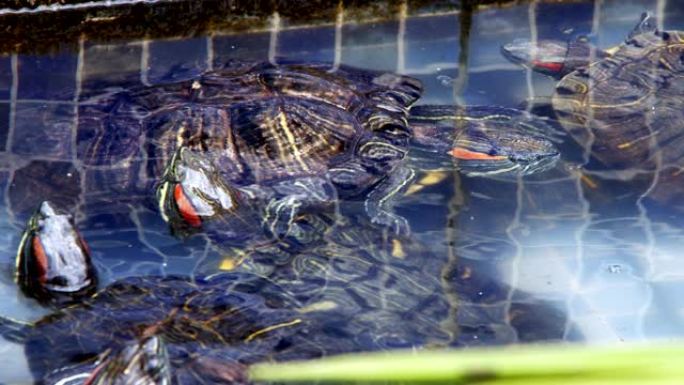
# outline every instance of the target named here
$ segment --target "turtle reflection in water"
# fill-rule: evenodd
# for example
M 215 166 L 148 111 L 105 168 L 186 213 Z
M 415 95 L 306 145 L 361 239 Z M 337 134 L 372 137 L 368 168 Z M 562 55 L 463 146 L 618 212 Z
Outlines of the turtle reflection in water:
M 94 272 L 89 263 L 88 248 L 68 220 L 55 218 L 64 215 L 45 202 L 30 224 L 19 252 L 19 283 L 44 302 L 62 306 L 70 292 L 79 300 L 29 325 L 0 318 L 0 335 L 24 344 L 31 369 L 36 378 L 101 378 L 104 372 L 92 372 L 113 357 L 129 357 L 122 352 L 143 348 L 147 338 L 156 336 L 165 342 L 173 383 L 229 382 L 235 380 L 242 365 L 257 361 L 311 358 L 338 353 L 403 348 L 517 342 L 518 332 L 507 314 L 498 319 L 485 309 L 478 315 L 472 306 L 467 315 L 457 315 L 445 292 L 451 287 L 463 303 L 484 301 L 483 290 L 490 296 L 505 298 L 505 291 L 491 282 L 483 281 L 472 271 L 445 285 L 439 277 L 444 261 L 408 239 L 392 237 L 386 239 L 383 231 L 356 223 L 320 228 L 329 224 L 325 215 L 311 215 L 302 220 L 326 235 L 324 241 L 300 238 L 299 242 L 309 242 L 308 252 L 294 255 L 261 251 L 247 261 L 240 272 L 222 273 L 195 279 L 184 277 L 134 277 L 116 281 L 93 296 L 82 297 L 84 290 L 90 291 L 96 277 L 82 278 L 82 272 Z M 524 326 L 535 330 L 528 340 L 562 338 L 566 321 L 547 314 Z M 80 251 L 80 259 L 74 252 L 67 266 L 50 262 L 65 252 Z M 44 241 L 53 238 L 51 232 L 63 235 L 63 245 Z M 58 288 L 57 283 L 69 283 Z
M 14 173 L 9 201 L 42 200 L 70 201 L 83 198 L 86 210 L 115 210 L 109 202 L 140 204 L 140 197 L 151 197 L 157 186 L 159 210 L 177 234 L 188 234 L 200 230 L 219 235 L 217 245 L 257 246 L 287 235 L 298 215 L 349 200 L 363 201 L 363 209 L 372 222 L 404 234 L 410 230 L 405 219 L 391 212 L 392 201 L 410 184 L 414 172 L 403 159 L 413 144 L 440 153 L 450 153 L 465 173 L 483 174 L 507 172 L 530 173 L 551 167 L 558 155 L 553 145 L 542 137 L 547 127 L 541 120 L 514 110 L 491 107 L 476 120 L 461 119 L 458 125 L 429 124 L 468 115 L 468 110 L 423 106 L 414 113 L 409 109 L 422 94 L 422 86 L 417 79 L 390 73 L 369 71 L 342 66 L 332 71 L 328 63 L 288 63 L 278 64 L 235 61 L 194 78 L 180 81 L 173 79 L 155 86 L 141 86 L 138 79 L 92 93 L 84 92 L 80 95 L 76 132 L 65 135 L 61 144 L 53 131 L 45 135 L 55 140 L 63 161 L 49 164 L 33 162 Z M 72 140 L 77 137 L 76 158 L 85 191 L 74 191 L 73 181 L 54 180 L 64 172 L 50 172 L 49 167 L 64 167 L 64 161 L 72 162 Z M 413 130 L 406 118 L 423 119 L 420 129 Z M 212 174 L 196 171 L 207 166 Z M 22 186 L 30 186 L 32 193 L 27 195 Z M 500 117 L 511 117 L 505 125 Z M 202 153 L 199 161 L 192 153 Z
M 621 45 L 604 51 L 594 47 L 585 39 L 568 42 L 542 40 L 535 43 L 519 40 L 502 46 L 503 54 L 512 61 L 561 78 L 552 97 L 552 107 L 561 124 L 589 153 L 613 170 L 634 170 L 634 175 L 645 174 L 652 180 L 655 174 L 657 183 L 650 195 L 660 200 L 676 199 L 680 204 L 683 198 L 681 172 L 684 162 L 682 154 L 684 144 L 684 31 L 660 31 L 656 29 L 656 22 L 650 14 L 643 14 L 641 20 Z

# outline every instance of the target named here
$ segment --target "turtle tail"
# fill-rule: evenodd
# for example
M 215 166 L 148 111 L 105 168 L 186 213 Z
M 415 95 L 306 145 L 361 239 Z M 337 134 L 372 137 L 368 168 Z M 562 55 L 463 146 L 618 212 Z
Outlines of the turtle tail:
M 29 332 L 31 328 L 31 324 L 22 322 L 8 318 L 0 316 L 0 336 L 7 340 L 11 342 L 18 343 L 24 343 L 28 336 Z

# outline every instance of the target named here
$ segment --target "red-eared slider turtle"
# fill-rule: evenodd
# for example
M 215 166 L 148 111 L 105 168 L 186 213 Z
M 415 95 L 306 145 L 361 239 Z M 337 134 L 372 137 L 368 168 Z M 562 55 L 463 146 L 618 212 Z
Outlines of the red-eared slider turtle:
M 172 383 L 172 365 L 170 361 L 166 345 L 161 337 L 153 335 L 128 342 L 116 350 L 110 348 L 101 353 L 98 357 L 90 362 L 73 365 L 58 369 L 48 374 L 41 382 L 46 385 L 91 385 L 122 384 L 168 385 Z M 224 377 L 222 382 L 239 383 L 244 378 L 238 365 L 234 371 L 236 375 Z M 224 364 L 224 372 L 229 372 L 228 364 Z
M 79 284 L 74 284 L 73 294 L 77 300 L 32 324 L 22 324 L 0 317 L 0 335 L 25 345 L 26 356 L 36 378 L 43 378 L 47 373 L 76 365 L 92 365 L 108 349 L 116 351 L 137 340 L 156 335 L 165 341 L 175 377 L 217 368 L 217 363 L 241 364 L 266 359 L 280 360 L 317 357 L 337 353 L 386 349 L 516 342 L 521 335 L 507 315 L 492 311 L 491 304 L 505 302 L 507 291 L 476 271 L 450 271 L 449 284 L 441 281 L 445 260 L 426 252 L 419 243 L 403 238 L 387 237 L 384 231 L 363 223 L 335 224 L 340 220 L 323 215 L 310 214 L 299 220 L 299 226 L 318 229 L 294 235 L 295 241 L 309 244 L 305 252 L 293 254 L 263 249 L 253 255 L 236 271 L 195 278 L 143 276 L 116 281 L 92 296 L 84 296 Z M 49 303 L 53 295 L 60 299 L 67 295 L 67 288 L 57 287 L 47 277 L 61 277 L 60 282 L 77 283 L 82 272 L 92 272 L 88 249 L 72 229 L 48 217 L 61 215 L 44 203 L 36 216 L 46 217 L 38 228 L 29 227 L 19 254 L 23 290 Z M 540 305 L 541 322 L 520 326 L 534 329 L 534 339 L 560 338 L 566 326 L 564 319 L 553 317 Z M 80 250 L 81 258 L 69 258 L 69 265 L 50 263 L 68 241 L 75 244 L 67 250 Z M 45 242 L 53 232 L 65 235 L 63 243 Z M 311 233 L 325 234 L 321 240 L 308 238 Z M 60 308 L 67 301 L 52 301 Z M 460 306 L 468 307 L 463 313 L 457 311 Z M 517 312 L 512 302 L 509 312 Z M 448 298 L 458 298 L 458 305 Z M 38 288 L 34 294 L 26 290 Z
M 249 274 L 225 273 L 210 277 L 192 279 L 177 276 L 161 277 L 141 277 L 122 279 L 101 290 L 97 295 L 57 311 L 31 324 L 20 324 L 2 318 L 0 334 L 13 341 L 23 344 L 30 368 L 36 379 L 41 379 L 49 372 L 74 365 L 93 363 L 101 353 L 109 349 L 116 351 L 132 341 L 155 335 L 163 338 L 167 344 L 174 375 L 184 376 L 184 371 L 202 371 L 202 366 L 217 362 L 229 364 L 249 363 L 281 354 L 294 343 L 303 356 L 320 350 L 306 343 L 307 335 L 313 341 L 331 338 L 322 332 L 315 332 L 317 314 L 309 314 L 305 317 L 297 311 L 299 305 L 285 290 L 265 279 Z M 334 352 L 335 346 L 329 346 L 330 351 Z
M 513 61 L 562 78 L 556 87 L 552 100 L 553 109 L 562 126 L 592 155 L 611 169 L 618 170 L 633 169 L 634 173 L 652 175 L 656 171 L 660 180 L 659 187 L 671 186 L 681 172 L 684 162 L 682 151 L 684 147 L 683 125 L 684 113 L 684 31 L 658 31 L 650 14 L 643 14 L 640 22 L 629 35 L 625 42 L 614 48 L 604 51 L 591 46 L 587 39 L 581 38 L 571 42 L 541 41 L 534 43 L 527 41 L 518 41 L 502 46 L 503 54 Z M 682 193 L 680 188 L 670 188 L 667 194 Z
M 266 232 L 269 236 L 286 234 L 299 213 L 329 206 L 341 200 L 360 200 L 371 221 L 404 233 L 409 230 L 406 221 L 391 212 L 392 201 L 410 183 L 413 172 L 404 161 L 412 139 L 419 145 L 432 147 L 463 161 L 462 171 L 484 174 L 507 171 L 529 173 L 545 168 L 558 157 L 553 145 L 536 134 L 501 124 L 498 118 L 510 115 L 514 110 L 490 108 L 488 115 L 494 118 L 493 125 L 508 131 L 477 131 L 489 121 L 483 114 L 474 125 L 435 125 L 433 130 L 413 130 L 407 122 L 412 104 L 421 96 L 422 86 L 417 79 L 391 73 L 361 70 L 343 66 L 332 72 L 328 63 L 271 63 L 235 61 L 194 78 L 181 81 L 173 80 L 153 86 L 142 86 L 137 80 L 104 89 L 97 93 L 82 94 L 78 104 L 76 132 L 64 136 L 62 141 L 52 132 L 46 137 L 55 138 L 52 154 L 64 154 L 64 161 L 76 162 L 86 174 L 77 185 L 74 180 L 52 181 L 74 172 L 50 172 L 49 167 L 64 167 L 64 162 L 46 163 L 43 157 L 15 173 L 9 201 L 23 202 L 31 197 L 44 200 L 59 196 L 68 201 L 83 198 L 87 201 L 124 203 L 150 196 L 157 185 L 161 214 L 176 228 L 185 223 L 185 231 L 199 228 L 205 216 L 222 216 L 239 227 L 226 229 L 222 242 L 244 244 L 245 240 Z M 187 161 L 180 147 L 199 152 L 225 186 L 225 193 L 218 197 L 203 187 L 207 182 L 177 164 Z M 423 126 L 436 119 L 435 112 L 453 114 L 459 112 L 425 106 L 410 115 L 418 119 L 425 115 Z M 63 189 L 52 194 L 40 183 L 47 179 Z M 544 124 L 530 117 L 525 124 L 544 130 Z M 500 135 L 514 139 L 502 145 L 497 144 Z M 23 185 L 33 190 L 31 195 L 22 190 Z M 83 191 L 72 191 L 74 183 Z M 491 165 L 480 168 L 491 159 Z M 459 111 L 467 116 L 468 109 Z
M 53 302 L 59 304 L 67 304 L 78 298 L 93 295 L 97 287 L 97 275 L 91 260 L 87 245 L 75 227 L 72 216 L 57 209 L 50 202 L 44 201 L 36 212 L 30 219 L 21 240 L 16 260 L 16 278 L 19 286 L 27 296 L 33 297 L 42 302 Z

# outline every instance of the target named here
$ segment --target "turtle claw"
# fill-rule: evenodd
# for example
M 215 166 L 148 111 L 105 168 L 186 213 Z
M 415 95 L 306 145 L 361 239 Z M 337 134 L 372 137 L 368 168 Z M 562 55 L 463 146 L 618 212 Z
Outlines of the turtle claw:
M 394 233 L 398 236 L 410 236 L 410 226 L 407 220 L 403 217 L 399 215 L 386 211 L 381 211 L 371 218 L 371 222 L 374 224 L 383 226 L 392 229 Z

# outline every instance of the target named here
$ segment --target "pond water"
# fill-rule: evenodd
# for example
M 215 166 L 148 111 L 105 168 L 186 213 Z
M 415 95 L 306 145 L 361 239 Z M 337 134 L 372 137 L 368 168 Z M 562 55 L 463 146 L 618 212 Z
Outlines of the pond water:
M 182 240 L 173 237 L 153 205 L 138 204 L 121 185 L 122 171 L 87 168 L 76 155 L 79 144 L 76 123 L 80 98 L 134 76 L 143 84 L 155 85 L 171 76 L 188 77 L 231 59 L 270 60 L 274 57 L 345 64 L 361 68 L 398 72 L 421 79 L 426 91 L 419 104 L 457 104 L 523 107 L 526 99 L 552 96 L 556 80 L 510 64 L 500 53 L 501 44 L 517 38 L 551 38 L 567 40 L 586 34 L 600 47 L 607 48 L 621 43 L 645 10 L 653 12 L 664 30 L 684 30 L 684 5 L 677 2 L 643 0 L 529 4 L 478 10 L 466 19 L 461 12 L 397 16 L 395 20 L 373 23 L 343 23 L 302 28 L 286 28 L 287 20 L 275 20 L 273 31 L 214 35 L 182 39 L 126 41 L 106 44 L 81 40 L 77 50 L 66 49 L 52 54 L 12 54 L 0 57 L 0 297 L 0 315 L 30 321 L 50 312 L 20 294 L 13 281 L 15 254 L 25 222 L 40 201 L 49 198 L 73 209 L 84 237 L 88 240 L 102 286 L 128 276 L 176 274 L 205 275 L 225 269 L 225 257 L 199 237 Z M 625 179 L 593 160 L 556 124 L 557 132 L 551 133 L 562 151 L 562 159 L 554 169 L 527 178 L 467 178 L 452 170 L 418 170 L 419 189 L 400 199 L 396 209 L 409 220 L 413 239 L 428 250 L 400 258 L 403 268 L 415 269 L 414 277 L 393 274 L 393 258 L 382 259 L 385 270 L 401 279 L 412 278 L 444 304 L 438 323 L 456 325 L 462 333 L 451 341 L 455 346 L 557 340 L 607 343 L 684 337 L 684 269 L 679 252 L 684 238 L 682 206 L 663 202 L 651 194 L 654 186 Z M 0 339 L 0 383 L 31 382 L 21 346 Z M 422 341 L 387 333 L 403 340 L 402 347 L 419 346 Z M 386 292 L 379 296 L 391 298 L 392 284 L 368 286 Z M 412 322 L 409 313 L 425 311 L 419 307 L 404 309 L 405 322 Z M 471 22 L 468 33 L 463 33 L 463 21 Z M 378 328 L 386 333 L 391 324 Z M 419 260 L 429 254 L 430 263 Z

